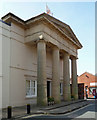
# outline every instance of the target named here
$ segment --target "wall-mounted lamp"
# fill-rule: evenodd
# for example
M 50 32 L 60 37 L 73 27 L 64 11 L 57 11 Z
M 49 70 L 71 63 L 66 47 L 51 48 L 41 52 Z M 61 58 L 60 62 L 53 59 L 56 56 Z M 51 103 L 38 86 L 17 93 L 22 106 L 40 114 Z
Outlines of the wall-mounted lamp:
M 40 35 L 39 38 L 41 41 L 43 39 L 43 35 Z

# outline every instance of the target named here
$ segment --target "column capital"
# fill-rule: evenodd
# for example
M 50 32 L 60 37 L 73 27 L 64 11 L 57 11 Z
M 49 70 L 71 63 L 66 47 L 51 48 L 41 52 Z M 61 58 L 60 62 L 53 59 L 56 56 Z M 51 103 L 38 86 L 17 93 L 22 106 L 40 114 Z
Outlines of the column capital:
M 39 35 L 37 40 L 35 42 L 37 43 L 42 42 L 46 42 L 44 43 L 48 42 L 45 40 L 43 35 Z
M 63 56 L 65 54 L 69 56 L 71 55 L 66 51 L 63 51 Z
M 71 54 L 70 58 L 71 60 L 75 59 L 75 60 L 79 59 L 75 56 L 72 56 Z
M 56 49 L 60 50 L 60 48 L 59 47 L 54 45 L 52 48 L 52 49 Z
M 37 40 L 36 43 L 43 42 L 47 43 L 46 42 L 44 39 L 40 39 L 42 40 Z

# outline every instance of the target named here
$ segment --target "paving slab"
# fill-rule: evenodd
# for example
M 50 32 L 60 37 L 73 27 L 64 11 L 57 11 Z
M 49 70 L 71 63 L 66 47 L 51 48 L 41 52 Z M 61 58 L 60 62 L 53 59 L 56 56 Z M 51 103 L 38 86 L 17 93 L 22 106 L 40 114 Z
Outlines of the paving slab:
M 35 106 L 31 105 L 31 113 L 29 114 L 64 114 L 68 112 L 72 111 L 88 104 L 88 101 L 84 100 L 77 100 L 75 101 L 62 102 L 59 104 L 55 104 L 50 106 L 40 107 L 36 107 L 38 106 L 34 105 Z M 22 106 L 20 107 L 16 107 L 12 108 L 12 114 L 13 118 L 18 118 L 24 116 L 26 116 L 27 115 L 26 106 Z M 2 112 L 2 116 L 3 118 L 7 118 L 7 109 L 3 109 Z
M 83 100 L 79 100 L 69 101 L 65 101 L 64 103 L 64 101 L 59 104 L 57 104 L 45 107 L 40 108 L 40 110 L 50 110 L 58 108 L 72 104 L 81 102 L 85 101 L 84 102 L 88 100 L 85 100 L 81 99 Z
M 69 105 L 58 108 L 54 109 L 48 111 L 48 114 L 63 114 L 73 111 L 87 105 L 89 104 L 85 101 L 84 102 L 71 104 Z

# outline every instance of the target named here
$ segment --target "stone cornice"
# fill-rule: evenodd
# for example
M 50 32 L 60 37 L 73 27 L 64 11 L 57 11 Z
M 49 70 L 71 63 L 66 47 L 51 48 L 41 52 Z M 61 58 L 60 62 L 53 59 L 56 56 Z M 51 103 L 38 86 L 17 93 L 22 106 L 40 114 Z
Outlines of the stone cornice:
M 11 13 L 9 13 L 7 14 L 1 18 L 2 20 L 8 23 L 14 22 L 15 23 L 19 25 L 24 28 L 25 28 L 25 21 L 15 15 Z
M 44 16 L 39 19 L 37 19 L 33 21 L 29 21 L 28 24 L 31 24 L 29 25 L 33 24 L 38 21 L 42 21 L 43 23 L 43 21 L 47 23 L 48 24 L 49 24 L 55 28 L 57 30 L 68 39 L 75 45 L 78 47 L 79 50 L 82 46 L 80 46 L 81 44 L 80 45 L 78 44 L 71 38 L 67 35 L 66 34 L 66 33 L 59 29 L 54 23 L 50 21 Z
M 50 25 L 56 29 L 61 34 L 69 40 L 75 45 L 76 45 L 78 49 L 81 49 L 82 47 L 81 43 L 79 41 L 75 35 L 70 27 L 71 26 L 69 26 L 53 17 L 50 16 L 45 13 L 41 14 L 26 21 L 25 21 L 11 13 L 9 13 L 3 17 L 2 16 L 2 20 L 11 23 L 9 22 L 13 22 L 19 25 L 25 29 L 31 27 L 31 25 L 35 25 L 35 23 L 39 23 L 42 22 L 46 23 Z M 52 21 L 53 19 L 57 21 L 58 21 L 58 25 L 60 23 L 63 27 L 64 25 L 64 28 L 68 29 L 72 35 L 74 39 L 73 39 L 69 36 L 62 30 L 56 25 Z M 47 18 L 50 17 L 50 19 Z M 51 18 L 52 20 L 50 20 Z

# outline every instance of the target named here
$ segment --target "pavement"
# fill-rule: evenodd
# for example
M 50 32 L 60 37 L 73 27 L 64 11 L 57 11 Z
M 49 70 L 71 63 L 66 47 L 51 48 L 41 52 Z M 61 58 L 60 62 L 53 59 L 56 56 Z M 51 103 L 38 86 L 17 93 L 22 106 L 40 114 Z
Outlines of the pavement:
M 36 105 L 32 106 L 34 105 L 31 105 L 31 113 L 29 115 L 31 115 L 38 114 L 36 115 L 43 114 L 49 114 L 54 115 L 63 114 L 74 111 L 75 110 L 85 106 L 89 104 L 90 103 L 86 100 L 73 100 L 75 101 L 61 102 L 60 104 L 56 104 L 48 106 L 42 107 L 37 107 Z M 22 106 L 20 107 L 16 107 L 12 108 L 12 119 L 19 119 L 28 115 L 28 113 L 27 115 L 26 106 Z M 2 120 L 8 119 L 7 118 L 7 109 L 3 109 L 2 112 Z

